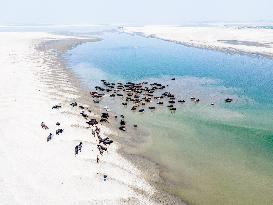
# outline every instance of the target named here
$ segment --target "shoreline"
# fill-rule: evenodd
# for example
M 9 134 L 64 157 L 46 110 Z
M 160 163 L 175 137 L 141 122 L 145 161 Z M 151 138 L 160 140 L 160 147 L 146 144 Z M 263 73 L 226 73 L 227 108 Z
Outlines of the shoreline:
M 133 154 L 125 151 L 127 144 L 119 138 L 122 137 L 118 134 L 118 130 L 115 126 L 105 125 L 114 133 L 113 137 L 114 141 L 118 141 L 117 153 L 121 155 L 125 159 L 131 163 L 142 173 L 142 177 L 155 189 L 153 194 L 151 198 L 157 202 L 165 204 L 165 203 L 170 204 L 180 204 L 185 205 L 185 202 L 182 201 L 180 197 L 176 196 L 165 189 L 161 187 L 166 185 L 170 187 L 173 185 L 167 183 L 167 181 L 160 176 L 161 168 L 154 162 L 150 159 L 138 154 Z M 64 62 L 64 70 L 71 74 L 73 81 L 76 80 L 79 87 L 79 90 L 83 91 L 82 95 L 89 96 L 85 99 L 90 100 L 89 93 L 90 90 L 82 84 L 78 78 L 66 67 Z M 58 57 L 58 60 L 65 61 L 62 56 L 65 52 L 69 50 L 74 48 L 74 46 L 69 48 L 64 52 Z M 101 112 L 101 108 L 93 108 L 95 113 L 99 116 Z M 123 137 L 128 138 L 129 133 L 120 133 Z M 132 146 L 138 146 L 138 142 L 134 142 Z M 141 190 L 136 190 L 145 195 L 147 195 Z M 80 42 L 77 46 L 83 43 L 87 43 L 85 40 L 84 42 Z M 92 106 L 96 106 L 95 104 L 91 103 Z M 114 121 L 110 122 L 110 124 Z M 111 113 L 112 111 L 108 112 Z
M 95 42 L 102 39 L 97 38 L 95 39 L 82 39 L 72 38 L 70 39 L 62 40 L 58 40 L 55 42 L 49 41 L 44 44 L 46 46 L 52 47 L 59 52 L 56 57 L 56 62 L 61 63 L 61 67 L 63 70 L 63 72 L 69 74 L 69 80 L 73 85 L 77 85 L 78 92 L 80 92 L 78 102 L 82 103 L 86 106 L 91 107 L 92 112 L 94 112 L 94 116 L 100 116 L 100 112 L 101 112 L 100 108 L 95 108 L 93 103 L 90 103 L 90 97 L 89 90 L 83 86 L 79 79 L 75 76 L 73 72 L 68 69 L 65 65 L 65 59 L 61 56 L 66 52 L 81 44 L 91 42 Z M 142 172 L 135 168 L 133 164 L 128 161 L 124 161 L 122 154 L 119 152 L 121 144 L 113 142 L 116 144 L 110 146 L 113 146 L 112 153 L 107 153 L 107 155 L 120 155 L 118 160 L 114 158 L 110 161 L 118 161 L 122 160 L 124 162 L 120 162 L 116 165 L 112 162 L 105 162 L 108 163 L 113 163 L 114 166 L 117 166 L 128 173 L 133 176 L 129 178 L 135 178 L 135 175 L 142 178 Z M 121 182 L 129 189 L 131 189 L 139 196 L 135 198 L 128 197 L 128 199 L 123 199 L 124 203 L 129 204 L 133 204 L 138 200 L 143 200 L 143 202 L 139 201 L 137 202 L 141 204 L 149 202 L 149 203 L 154 204 L 154 202 L 150 201 L 153 198 L 147 193 L 147 189 L 150 189 L 148 183 L 146 186 L 148 187 L 141 189 L 138 185 L 134 185 L 134 183 L 129 181 L 125 182 Z M 117 133 L 112 130 L 107 126 L 101 125 L 100 129 L 104 128 L 109 133 L 105 136 L 117 135 Z M 137 180 L 140 184 L 147 183 L 139 178 L 137 179 L 133 179 L 134 181 Z M 153 192 L 155 190 L 148 190 Z
M 134 157 L 130 160 L 133 161 L 134 161 L 135 157 L 138 157 L 136 156 L 131 155 Z M 136 160 L 138 162 L 142 160 Z M 141 166 L 142 165 L 144 164 L 140 164 L 140 168 Z M 147 171 L 145 169 L 144 167 L 144 171 Z M 130 159 L 130 154 L 129 157 Z M 148 176 L 149 176 L 149 175 L 148 174 Z
M 185 205 L 185 202 L 182 201 L 181 198 L 170 193 L 165 189 L 161 187 L 165 185 L 172 186 L 166 182 L 160 175 L 160 169 L 157 164 L 144 156 L 135 154 L 129 153 L 125 151 L 127 144 L 120 139 L 121 135 L 124 137 L 129 138 L 128 133 L 118 133 L 118 129 L 116 127 L 109 125 L 103 125 L 110 129 L 113 135 L 114 142 L 119 143 L 115 151 L 120 155 L 126 160 L 133 164 L 136 169 L 141 172 L 142 178 L 152 186 L 154 190 L 152 195 L 150 196 L 147 195 L 144 190 L 134 188 L 135 191 L 141 193 L 142 195 L 155 201 L 155 203 L 164 204 L 178 204 Z M 63 62 L 63 66 L 64 70 L 70 74 L 72 81 L 77 82 L 78 88 L 82 92 L 81 97 L 90 102 L 90 93 L 89 95 L 90 90 L 80 82 L 80 80 L 70 69 L 66 67 L 65 62 Z M 65 51 L 61 50 L 61 55 L 58 56 L 58 61 L 66 61 L 62 56 L 64 53 L 83 43 L 94 42 L 86 40 L 80 41 L 75 47 L 74 44 L 73 39 L 71 39 L 72 46 L 68 46 Z M 92 107 L 96 115 L 100 116 L 102 109 L 96 107 Z M 97 106 L 93 103 L 88 103 L 92 106 Z M 138 143 L 133 143 L 133 146 L 138 146 Z M 113 115 L 112 111 L 108 112 Z M 110 122 L 111 125 L 111 119 Z
M 176 27 L 170 27 L 172 30 L 176 31 L 177 35 L 171 35 L 167 30 L 168 27 L 160 26 L 151 26 L 143 27 L 125 27 L 120 30 L 125 33 L 131 35 L 138 35 L 147 38 L 153 38 L 182 45 L 187 47 L 191 47 L 201 49 L 205 49 L 215 51 L 223 52 L 229 54 L 235 54 L 246 55 L 256 57 L 263 57 L 272 59 L 273 57 L 273 46 L 269 47 L 265 44 L 265 48 L 271 49 L 270 53 L 263 51 L 256 50 L 252 51 L 250 50 L 256 45 L 257 50 L 261 46 L 257 46 L 264 44 L 257 42 L 251 42 L 245 41 L 246 45 L 240 43 L 237 39 L 240 37 L 236 37 L 236 40 L 232 39 L 226 40 L 220 39 L 216 39 L 216 36 L 212 37 L 211 42 L 207 42 L 203 39 L 199 41 L 197 35 L 191 38 L 188 36 L 186 37 L 180 36 L 182 31 L 179 31 L 179 29 L 184 27 L 177 27 L 177 32 Z M 194 34 L 196 27 L 188 27 L 193 31 L 187 33 L 187 35 L 191 35 L 191 32 Z M 203 34 L 205 39 L 209 31 L 204 31 Z M 233 41 L 238 42 L 238 44 L 231 42 Z M 216 45 L 221 42 L 223 45 Z M 222 27 L 216 27 L 216 29 L 220 29 Z M 241 29 L 232 29 L 236 31 Z M 153 27 L 156 29 L 153 32 Z M 248 30 L 254 30 L 253 28 Z M 222 29 L 227 29 L 223 27 Z M 211 28 L 213 27 L 208 27 Z
M 0 198 L 5 204 L 13 204 L 19 201 L 23 204 L 94 204 L 158 204 L 153 198 L 155 190 L 148 182 L 143 179 L 143 173 L 118 153 L 119 144 L 115 143 L 109 147 L 108 151 L 100 160 L 100 164 L 96 163 L 97 142 L 86 127 L 85 121 L 79 115 L 80 110 L 71 108 L 70 103 L 76 100 L 82 105 L 89 107 L 92 111 L 92 116 L 97 116 L 90 104 L 89 92 L 83 89 L 78 79 L 64 65 L 64 59 L 60 59 L 60 53 L 84 42 L 73 39 L 67 40 L 67 36 L 58 36 L 45 33 L 17 32 L 0 32 L 1 38 L 5 42 L 3 48 L 0 52 L 5 55 L 0 61 L 0 65 L 5 68 L 1 70 L 2 81 L 5 91 L 0 92 L 1 96 L 5 100 L 0 103 L 2 111 L 8 113 L 0 117 L 2 123 L 0 132 L 2 136 L 1 143 L 1 163 L 5 164 L 5 169 L 1 169 L 1 182 L 0 190 L 6 190 Z M 79 141 L 83 142 L 83 151 L 75 158 L 74 147 Z M 101 128 L 103 136 L 108 136 L 115 134 L 102 124 Z M 54 129 L 57 129 L 56 122 L 60 122 L 60 128 L 64 129 L 64 133 L 56 136 Z M 57 48 L 53 46 L 45 47 L 45 43 L 54 41 L 58 44 L 60 50 L 56 52 Z M 62 106 L 60 110 L 50 109 L 55 103 Z M 45 137 L 50 133 L 54 133 L 51 141 L 47 142 Z M 44 131 L 40 126 L 42 121 L 50 128 Z M 18 116 L 15 111 L 19 110 L 23 115 Z M 103 180 L 103 175 L 107 175 L 107 180 Z M 11 129 L 16 125 L 16 130 Z
M 137 187 L 132 184 L 128 184 L 128 188 L 132 189 L 141 196 L 147 198 L 145 199 L 152 200 L 149 204 L 166 204 L 185 204 L 180 199 L 158 187 L 168 183 L 160 176 L 160 169 L 155 163 L 150 160 L 145 158 L 144 156 L 126 153 L 124 149 L 126 148 L 126 143 L 119 142 L 115 141 L 120 137 L 115 128 L 107 125 L 101 125 L 109 130 L 109 136 L 113 136 L 112 137 L 116 143 L 115 152 L 123 158 L 130 164 L 132 163 L 131 167 L 126 169 L 135 169 L 135 173 L 136 171 L 144 181 L 141 183 L 145 182 L 152 186 L 152 190 L 153 194 L 147 193 L 147 190 L 143 189 Z M 92 110 L 96 116 L 100 116 L 101 108 L 96 108 L 93 103 L 90 103 L 89 89 L 83 85 L 75 74 L 66 67 L 65 63 L 65 59 L 63 58 L 63 54 L 77 46 L 85 43 L 94 42 L 101 40 L 100 38 L 92 39 L 84 39 L 71 38 L 63 40 L 58 40 L 55 42 L 50 41 L 46 42 L 43 42 L 45 47 L 49 46 L 49 48 L 52 47 L 58 51 L 56 58 L 57 62 L 61 63 L 61 66 L 65 73 L 68 73 L 70 79 L 73 85 L 77 85 L 77 88 L 80 93 L 80 101 L 84 101 L 86 105 L 90 106 Z M 152 176 L 154 176 L 152 180 L 149 180 L 152 171 Z M 128 200 L 125 204 L 130 204 Z M 134 171 L 132 174 L 135 175 Z M 126 136 L 126 132 L 124 135 Z

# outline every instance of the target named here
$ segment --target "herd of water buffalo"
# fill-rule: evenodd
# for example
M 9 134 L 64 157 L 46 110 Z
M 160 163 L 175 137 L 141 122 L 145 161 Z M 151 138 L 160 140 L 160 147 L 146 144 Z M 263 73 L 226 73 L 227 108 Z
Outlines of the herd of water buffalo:
M 169 85 L 163 85 L 159 83 L 150 83 L 146 82 L 136 83 L 131 82 L 123 83 L 119 82 L 117 83 L 109 82 L 105 80 L 101 80 L 103 86 L 95 86 L 95 91 L 91 91 L 90 94 L 92 98 L 94 103 L 100 103 L 104 97 L 115 98 L 119 98 L 122 106 L 130 106 L 130 111 L 144 113 L 145 109 L 152 110 L 156 110 L 157 106 L 166 106 L 171 112 L 175 112 L 177 103 L 182 104 L 187 101 L 184 99 L 177 99 L 175 95 L 170 92 L 164 91 Z M 101 156 L 113 142 L 109 137 L 102 138 L 101 136 L 99 124 L 100 123 L 108 122 L 109 116 L 108 109 L 104 107 L 104 111 L 100 115 L 100 119 L 92 117 L 88 114 L 92 112 L 88 107 L 80 106 L 77 102 L 73 102 L 69 104 L 74 108 L 80 110 L 79 114 L 83 117 L 87 125 L 87 128 L 91 128 L 93 137 L 94 137 L 98 140 L 97 148 Z M 116 115 L 113 117 L 117 120 L 120 119 L 119 124 L 119 129 L 126 132 L 126 123 L 123 114 L 120 115 Z M 82 150 L 83 143 L 81 142 L 75 146 L 75 156 Z M 195 103 L 199 103 L 200 99 L 192 96 L 189 100 Z M 64 129 L 58 128 L 55 132 L 56 135 L 62 134 L 64 131 Z M 40 126 L 44 129 L 49 129 L 47 125 L 43 121 Z M 53 137 L 53 133 L 50 133 L 47 138 L 47 142 L 51 141 Z M 51 109 L 60 109 L 63 107 L 60 105 L 54 105 Z M 230 103 L 234 100 L 230 98 L 226 98 L 225 101 L 226 103 Z M 60 126 L 60 122 L 56 122 L 56 126 Z M 97 163 L 99 163 L 99 158 L 97 155 Z M 133 127 L 137 127 L 136 123 Z M 170 79 L 175 81 L 175 78 Z M 212 102 L 211 105 L 215 105 Z
M 176 110 L 176 103 L 182 104 L 187 101 L 184 99 L 177 99 L 175 95 L 170 92 L 164 91 L 169 85 L 163 85 L 160 83 L 154 83 L 142 82 L 138 83 L 130 82 L 125 83 L 117 82 L 119 83 L 109 82 L 105 80 L 101 80 L 103 86 L 95 86 L 95 91 L 91 91 L 90 94 L 93 99 L 93 103 L 100 103 L 104 97 L 119 98 L 122 106 L 129 106 L 132 111 L 141 113 L 145 112 L 145 109 L 152 110 L 156 110 L 157 106 L 164 106 L 166 103 L 166 106 L 173 114 Z M 108 113 L 102 113 L 100 122 L 107 122 L 109 115 Z M 125 131 L 125 121 L 121 119 L 119 129 Z M 195 103 L 199 103 L 200 99 L 195 97 L 191 97 L 190 101 Z M 234 100 L 230 98 L 226 98 L 224 102 L 229 103 Z M 170 80 L 175 80 L 175 77 Z M 215 105 L 212 102 L 211 105 Z M 135 127 L 138 125 L 134 125 Z

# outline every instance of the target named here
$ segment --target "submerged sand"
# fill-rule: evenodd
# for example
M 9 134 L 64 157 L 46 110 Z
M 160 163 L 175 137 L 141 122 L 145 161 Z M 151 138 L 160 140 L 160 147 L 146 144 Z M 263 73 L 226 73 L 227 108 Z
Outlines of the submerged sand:
M 0 160 L 2 165 L 0 171 L 0 198 L 1 204 L 25 204 L 29 205 L 34 204 L 115 204 L 165 204 L 156 196 L 157 192 L 145 179 L 144 173 L 138 168 L 118 153 L 119 143 L 115 142 L 109 147 L 107 152 L 100 158 L 101 162 L 97 163 L 95 157 L 99 154 L 96 147 L 98 142 L 91 136 L 91 130 L 86 128 L 85 120 L 79 114 L 81 110 L 73 109 L 69 104 L 75 101 L 93 110 L 89 103 L 88 92 L 82 89 L 78 81 L 64 66 L 60 58 L 60 53 L 80 43 L 97 39 L 82 39 L 36 32 L 1 32 L 0 37 L 0 85 L 1 89 L 0 94 L 1 99 L 0 104 L 0 136 Z M 100 124 L 103 136 L 112 136 L 117 134 L 106 127 Z M 74 148 L 79 142 L 83 142 L 82 152 L 78 156 L 74 156 Z M 60 128 L 64 128 L 64 133 L 55 136 L 56 122 L 60 122 Z M 46 139 L 49 133 L 54 133 L 53 139 L 48 143 Z M 40 122 L 45 122 L 49 129 L 47 130 L 41 129 Z M 62 105 L 61 109 L 55 110 L 51 109 L 55 104 Z M 103 181 L 103 175 L 107 175 L 107 180 Z M 95 109 L 92 114 L 96 116 Z

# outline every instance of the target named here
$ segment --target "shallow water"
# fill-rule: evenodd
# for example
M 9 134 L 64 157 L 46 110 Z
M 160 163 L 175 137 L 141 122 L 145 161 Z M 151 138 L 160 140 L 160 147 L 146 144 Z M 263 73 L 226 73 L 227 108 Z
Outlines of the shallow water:
M 217 52 L 203 49 L 191 48 L 169 42 L 153 39 L 116 33 L 108 33 L 101 36 L 102 41 L 83 44 L 68 52 L 65 56 L 71 68 L 87 86 L 91 88 L 100 83 L 99 80 L 104 79 L 115 81 L 139 81 L 146 80 L 169 84 L 169 89 L 182 99 L 186 99 L 188 103 L 178 106 L 177 112 L 173 114 L 163 107 L 154 112 L 138 113 L 132 113 L 129 108 L 121 108 L 116 101 L 105 100 L 104 104 L 123 112 L 131 124 L 137 123 L 140 129 L 149 135 L 149 141 L 139 149 L 132 149 L 131 151 L 145 156 L 160 164 L 162 168 L 162 175 L 172 185 L 165 188 L 175 193 L 190 204 L 273 204 L 273 91 L 273 60 L 267 58 Z M 198 96 L 201 101 L 198 105 L 188 101 L 191 96 Z M 224 99 L 230 96 L 234 99 L 234 103 L 228 104 L 223 103 Z M 172 76 L 176 76 L 176 81 L 169 81 Z M 210 106 L 211 102 L 215 102 L 215 106 Z

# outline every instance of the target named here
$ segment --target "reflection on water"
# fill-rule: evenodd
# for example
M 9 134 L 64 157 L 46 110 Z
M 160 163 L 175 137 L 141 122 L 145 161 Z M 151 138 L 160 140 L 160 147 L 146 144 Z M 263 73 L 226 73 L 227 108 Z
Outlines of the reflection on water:
M 161 165 L 162 169 L 162 176 L 172 183 L 170 189 L 191 204 L 273 204 L 273 113 L 272 109 L 273 101 L 273 61 L 265 58 L 256 58 L 248 56 L 233 55 L 187 47 L 154 39 L 147 39 L 140 37 L 121 34 L 110 34 L 102 36 L 106 39 L 99 42 L 84 44 L 74 49 L 66 56 L 72 69 L 90 88 L 98 84 L 102 78 L 113 81 L 125 82 L 134 80 L 139 81 L 146 80 L 170 85 L 167 90 L 174 92 L 179 99 L 185 99 L 186 103 L 179 106 L 175 114 L 171 114 L 166 107 L 157 108 L 155 112 L 148 111 L 143 114 L 130 112 L 130 105 L 126 108 L 120 106 L 120 102 L 116 99 L 103 99 L 102 106 L 109 105 L 114 112 L 126 114 L 129 124 L 138 124 L 142 134 L 138 134 L 139 141 L 144 142 L 146 137 L 152 140 L 147 140 L 145 146 L 130 151 L 145 156 Z M 200 98 L 201 102 L 197 104 L 188 100 L 192 96 Z M 230 104 L 223 103 L 226 97 L 232 97 L 235 101 Z M 177 76 L 175 81 L 170 80 L 171 76 Z M 214 106 L 209 105 L 213 102 Z

